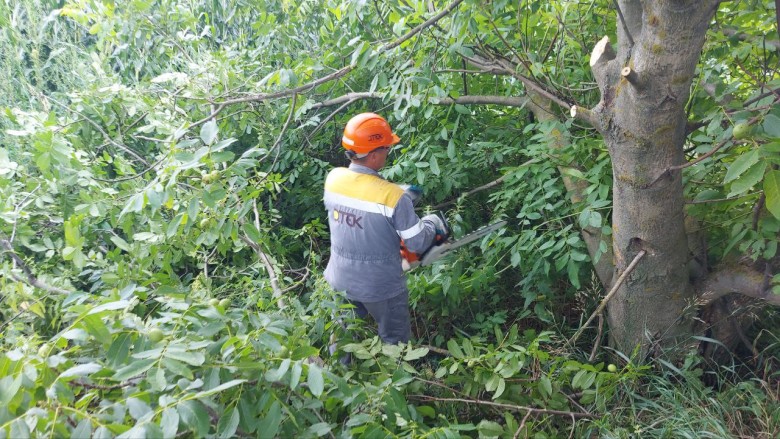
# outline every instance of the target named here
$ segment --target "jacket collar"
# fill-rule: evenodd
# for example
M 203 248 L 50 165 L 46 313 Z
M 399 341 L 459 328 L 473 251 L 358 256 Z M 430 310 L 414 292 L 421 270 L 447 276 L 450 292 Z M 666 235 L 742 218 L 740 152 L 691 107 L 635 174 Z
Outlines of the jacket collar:
M 367 174 L 378 176 L 380 176 L 378 172 L 372 169 L 362 165 L 354 163 L 352 163 L 348 166 L 350 170 L 358 173 Z

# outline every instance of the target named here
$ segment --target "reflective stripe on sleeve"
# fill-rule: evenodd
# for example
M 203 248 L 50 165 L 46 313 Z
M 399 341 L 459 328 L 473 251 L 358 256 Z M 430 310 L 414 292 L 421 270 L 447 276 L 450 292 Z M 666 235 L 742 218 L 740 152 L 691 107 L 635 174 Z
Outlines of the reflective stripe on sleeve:
M 325 201 L 346 207 L 357 209 L 369 213 L 377 213 L 389 218 L 393 217 L 394 209 L 374 202 L 360 200 L 343 195 L 335 193 L 329 191 L 325 191 L 324 196 Z
M 421 220 L 416 224 L 408 229 L 402 231 L 398 231 L 400 238 L 406 240 L 410 239 L 416 236 L 425 230 L 424 222 Z

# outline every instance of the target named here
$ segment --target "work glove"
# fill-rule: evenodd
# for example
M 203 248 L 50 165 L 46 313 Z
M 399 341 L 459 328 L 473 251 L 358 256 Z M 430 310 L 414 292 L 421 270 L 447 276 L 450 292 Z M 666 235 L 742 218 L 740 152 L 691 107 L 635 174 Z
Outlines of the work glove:
M 404 191 L 404 193 L 408 194 L 412 200 L 413 206 L 422 196 L 423 191 L 421 186 L 404 184 L 405 185 L 399 185 Z
M 440 214 L 428 214 L 420 219 L 425 223 L 433 225 L 436 233 L 436 241 L 445 241 L 449 234 L 449 230 L 446 222 Z

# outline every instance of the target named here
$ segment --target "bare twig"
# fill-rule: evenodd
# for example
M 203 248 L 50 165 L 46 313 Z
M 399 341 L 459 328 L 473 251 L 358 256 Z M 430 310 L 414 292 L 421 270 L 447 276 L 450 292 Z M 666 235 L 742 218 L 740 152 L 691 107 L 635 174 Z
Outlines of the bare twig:
M 624 31 L 629 42 L 629 51 L 634 47 L 634 41 L 631 35 L 620 7 L 617 0 L 613 0 L 616 9 L 621 23 Z
M 451 354 L 448 350 L 429 345 L 424 345 L 420 347 L 422 347 L 426 348 L 430 351 L 440 354 L 440 355 L 451 356 Z
M 607 304 L 618 290 L 626 278 L 634 269 L 642 257 L 646 255 L 647 251 L 642 249 L 634 258 L 632 261 L 620 276 L 594 312 L 568 342 L 568 343 L 573 345 L 582 333 L 596 316 L 602 313 Z
M 521 430 L 525 427 L 526 422 L 531 415 L 533 413 L 529 410 L 523 418 L 520 424 L 513 437 L 513 439 L 515 439 L 519 438 L 519 434 Z
M 42 186 L 39 183 L 38 186 L 27 194 L 23 200 L 18 204 L 14 210 L 14 222 L 11 235 L 9 240 L 9 244 L 13 243 L 17 229 L 18 217 L 21 212 L 21 210 L 25 208 L 28 203 L 28 201 L 33 194 Z
M 281 308 L 285 308 L 285 303 L 283 299 L 284 292 L 281 288 L 278 281 L 278 277 L 269 256 L 264 252 L 259 244 L 252 241 L 249 237 L 243 234 L 239 237 L 257 253 L 268 274 L 273 292 L 273 296 L 277 301 L 277 305 Z M 253 200 L 253 207 L 255 215 L 255 226 L 256 230 L 260 231 L 259 216 L 256 200 Z
M 603 333 L 604 319 L 603 314 L 598 314 L 598 328 L 596 337 L 595 342 L 588 361 L 593 362 L 599 347 L 600 347 Z
M 743 103 L 743 106 L 746 107 L 763 99 L 771 95 L 776 95 L 780 92 L 780 88 L 776 89 L 770 89 L 770 90 L 760 94 L 757 96 L 748 100 Z

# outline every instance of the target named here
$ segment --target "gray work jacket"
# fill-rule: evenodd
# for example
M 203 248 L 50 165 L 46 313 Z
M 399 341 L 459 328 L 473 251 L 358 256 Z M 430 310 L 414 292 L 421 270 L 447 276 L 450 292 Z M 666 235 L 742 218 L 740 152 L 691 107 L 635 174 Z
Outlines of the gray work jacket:
M 435 227 L 430 221 L 422 221 L 414 211 L 411 198 L 397 185 L 383 179 L 376 171 L 361 165 L 352 164 L 347 168 L 335 168 L 327 176 L 324 193 L 324 203 L 327 210 L 331 235 L 331 254 L 324 275 L 331 287 L 338 291 L 345 291 L 348 299 L 368 303 L 386 300 L 406 291 L 406 280 L 401 266 L 400 245 L 401 238 L 409 250 L 416 253 L 422 253 L 430 247 L 435 237 Z

